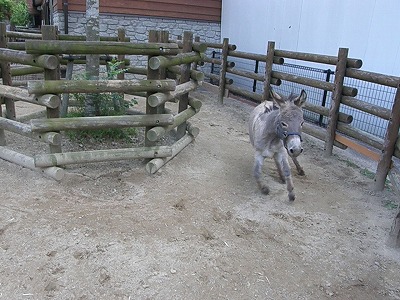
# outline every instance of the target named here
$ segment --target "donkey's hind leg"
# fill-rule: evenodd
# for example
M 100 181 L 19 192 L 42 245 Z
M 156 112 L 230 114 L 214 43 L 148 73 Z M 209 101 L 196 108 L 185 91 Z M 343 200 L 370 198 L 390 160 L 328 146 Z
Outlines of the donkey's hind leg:
M 299 175 L 304 176 L 305 174 L 305 173 L 303 169 L 300 165 L 296 157 L 292 157 L 292 159 L 296 167 L 297 171 Z
M 265 158 L 258 152 L 256 152 L 255 157 L 253 172 L 253 174 L 260 189 L 263 194 L 269 194 L 269 189 L 266 185 L 262 183 L 262 169 L 263 163 Z

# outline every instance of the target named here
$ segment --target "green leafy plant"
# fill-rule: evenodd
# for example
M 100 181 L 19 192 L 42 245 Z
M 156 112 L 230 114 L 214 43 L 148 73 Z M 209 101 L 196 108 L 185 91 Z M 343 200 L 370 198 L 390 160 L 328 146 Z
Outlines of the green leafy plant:
M 14 3 L 14 1 L 12 0 L 0 0 L 0 21 L 3 21 L 10 20 L 12 14 L 12 10 Z
M 31 22 L 31 18 L 26 1 L 22 0 L 18 0 L 20 1 L 14 1 L 14 5 L 12 7 L 12 12 L 10 20 L 11 23 L 18 26 L 28 26 Z
M 129 107 L 133 106 L 138 103 L 133 100 L 128 102 L 123 99 L 123 93 L 100 93 L 95 95 L 96 116 L 111 116 L 124 115 Z M 69 131 L 68 135 L 71 139 L 80 140 L 91 138 L 98 140 L 110 139 L 115 140 L 129 140 L 130 137 L 136 135 L 136 128 L 110 128 L 108 129 L 91 130 Z M 67 117 L 81 117 L 85 116 L 85 104 L 86 94 L 80 93 L 71 94 L 76 103 L 74 109 L 67 114 Z M 107 63 L 107 71 L 103 79 L 111 80 L 116 78 L 117 75 L 126 71 L 126 69 L 120 69 L 121 61 L 113 60 Z M 74 76 L 74 80 L 80 80 L 87 79 L 88 76 L 85 74 Z

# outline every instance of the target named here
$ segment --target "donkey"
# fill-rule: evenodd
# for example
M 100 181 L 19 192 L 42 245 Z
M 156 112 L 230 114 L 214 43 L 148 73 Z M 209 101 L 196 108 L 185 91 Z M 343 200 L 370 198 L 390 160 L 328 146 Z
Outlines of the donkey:
M 255 107 L 250 116 L 249 125 L 249 133 L 251 144 L 256 149 L 253 174 L 262 193 L 268 194 L 269 190 L 268 186 L 262 183 L 261 178 L 263 162 L 266 157 L 273 157 L 282 183 L 286 182 L 289 200 L 291 201 L 295 200 L 295 195 L 288 158 L 288 154 L 292 159 L 299 175 L 304 175 L 304 171 L 297 160 L 297 156 L 303 153 L 301 133 L 304 121 L 302 107 L 306 101 L 307 95 L 303 89 L 298 97 L 292 93 L 287 97 L 282 96 L 271 90 L 271 95 L 272 101 L 266 101 Z

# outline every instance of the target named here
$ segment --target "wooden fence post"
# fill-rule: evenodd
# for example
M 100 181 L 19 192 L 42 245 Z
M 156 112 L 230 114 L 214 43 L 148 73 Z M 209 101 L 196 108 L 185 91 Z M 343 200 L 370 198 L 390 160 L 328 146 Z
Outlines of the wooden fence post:
M 183 52 L 190 52 L 192 51 L 193 41 L 193 33 L 188 31 L 184 31 L 183 42 Z M 190 75 L 191 63 L 187 64 L 185 64 L 181 66 L 181 71 L 180 84 L 190 81 Z M 179 97 L 179 112 L 181 112 L 187 109 L 188 108 L 189 98 L 189 93 L 186 93 Z M 177 127 L 177 139 L 181 138 L 185 135 L 186 131 L 186 122 L 183 122 L 182 124 Z
M 218 99 L 220 104 L 223 104 L 223 100 L 225 93 L 225 84 L 227 68 L 227 61 L 229 49 L 229 39 L 224 37 L 222 45 L 221 60 L 221 66 L 219 80 L 219 94 Z
M 265 71 L 265 75 L 264 88 L 262 100 L 265 101 L 269 99 L 269 96 L 271 89 L 270 85 L 272 76 L 272 71 L 274 54 L 275 46 L 275 42 L 271 41 L 268 42 L 267 51 L 266 62 Z
M 117 41 L 121 42 L 125 42 L 126 32 L 125 34 L 125 29 L 121 28 L 118 28 L 118 34 Z M 118 55 L 117 58 L 120 63 L 119 68 L 120 69 L 125 69 L 126 65 L 125 64 L 125 55 Z M 121 103 L 116 99 L 114 99 L 114 109 L 115 107 L 116 111 L 120 111 L 121 107 Z M 126 73 L 122 72 L 118 74 L 117 75 L 117 79 L 120 80 L 124 80 L 125 78 L 125 74 Z M 122 93 L 122 101 L 124 100 L 124 93 Z
M 4 85 L 8 85 L 11 86 L 12 84 L 12 80 L 10 67 L 10 63 L 5 61 L 1 61 L 0 63 L 2 80 Z M 6 118 L 14 120 L 16 119 L 16 115 L 14 102 L 13 99 L 11 99 L 6 97 L 4 98 L 4 102 L 6 109 Z M 6 26 L 5 23 L 0 23 L 0 48 L 7 48 Z
M 152 70 L 149 65 L 149 62 L 152 56 L 150 54 L 148 57 L 147 75 L 147 79 L 150 80 L 155 79 L 159 79 L 159 70 Z M 146 114 L 157 114 L 159 108 L 150 106 L 148 100 L 150 95 L 154 93 L 148 91 L 147 95 L 146 106 Z M 159 35 L 160 35 L 159 31 L 154 30 L 150 30 L 149 33 L 148 42 L 150 43 L 159 41 Z M 154 146 L 156 142 L 150 141 L 147 137 L 147 133 L 152 127 L 146 127 L 145 130 L 145 146 L 147 147 Z
M 339 109 L 342 96 L 343 86 L 347 65 L 348 52 L 348 48 L 340 48 L 338 54 L 338 60 L 336 66 L 335 75 L 334 88 L 332 94 L 332 99 L 328 117 L 329 121 L 327 128 L 327 132 L 325 144 L 325 156 L 331 156 L 333 151 L 333 147 L 335 139 L 336 130 L 338 119 Z
M 57 27 L 52 25 L 44 25 L 41 27 L 42 33 L 42 39 L 45 40 L 58 40 L 58 34 Z M 44 72 L 44 76 L 45 80 L 59 80 L 60 78 L 60 68 L 59 66 L 53 70 L 45 69 Z M 59 106 L 56 108 L 51 108 L 47 107 L 46 109 L 47 113 L 47 118 L 59 118 L 60 116 L 60 108 Z M 52 153 L 58 153 L 62 152 L 61 145 L 61 143 L 57 145 L 53 145 L 51 144 L 49 145 L 51 154 Z
M 374 188 L 377 191 L 381 191 L 384 189 L 386 178 L 388 174 L 391 167 L 391 163 L 393 154 L 395 150 L 395 147 L 398 136 L 400 125 L 400 83 L 399 83 L 392 108 L 391 114 L 388 125 L 383 145 L 380 159 L 378 163 L 376 174 L 374 180 L 375 181 Z
M 0 22 L 0 47 L 6 47 L 6 26 L 4 22 Z M 3 129 L 0 129 L 0 146 L 5 146 L 6 144 L 6 142 L 5 133 Z M 1 73 L 0 74 L 3 79 L 4 77 L 4 71 L 7 70 L 6 64 L 8 63 L 6 62 L 0 61 L 0 69 Z M 0 97 L 0 117 L 2 117 L 2 108 L 1 104 L 3 103 L 3 97 Z M 8 68 L 10 68 L 9 65 Z

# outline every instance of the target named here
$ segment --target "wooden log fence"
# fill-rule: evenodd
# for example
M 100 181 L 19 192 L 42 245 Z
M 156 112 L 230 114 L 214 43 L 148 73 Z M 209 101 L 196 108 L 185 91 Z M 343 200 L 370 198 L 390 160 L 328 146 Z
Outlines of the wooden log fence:
M 199 133 L 199 129 L 187 121 L 201 109 L 201 102 L 188 95 L 203 82 L 204 73 L 191 69 L 192 62 L 200 63 L 208 46 L 203 43 L 191 41 L 193 37 L 191 33 L 185 32 L 183 41 L 179 43 L 168 43 L 168 32 L 150 32 L 148 43 L 131 44 L 120 29 L 117 38 L 101 38 L 99 42 L 87 42 L 84 37 L 80 37 L 56 34 L 54 26 L 43 26 L 41 34 L 35 33 L 3 32 L 3 39 L 10 38 L 26 39 L 24 42 L 13 42 L 3 43 L 0 48 L 0 61 L 6 66 L 15 63 L 24 65 L 7 72 L 12 76 L 41 73 L 45 73 L 45 80 L 28 81 L 27 89 L 13 86 L 10 79 L 0 91 L 0 96 L 11 101 L 22 101 L 44 106 L 47 110 L 47 118 L 39 118 L 35 115 L 29 116 L 27 124 L 11 119 L 0 111 L 0 136 L 5 130 L 46 143 L 50 146 L 50 154 L 37 154 L 32 158 L 2 147 L 0 151 L 0 157 L 44 174 L 60 181 L 64 175 L 64 169 L 57 167 L 71 164 L 144 158 L 162 159 L 164 164 L 186 147 Z M 161 146 L 154 140 L 150 146 L 145 142 L 145 147 L 71 152 L 61 152 L 61 132 L 73 130 L 89 130 L 128 127 L 144 127 L 149 130 L 162 128 L 163 134 L 180 127 L 183 137 L 171 146 Z M 59 118 L 61 102 L 59 94 L 68 95 L 72 93 L 115 93 L 144 94 L 149 111 L 119 116 L 84 117 L 76 118 Z M 86 63 L 86 55 L 99 54 L 104 63 L 112 59 L 111 55 L 117 55 L 129 72 L 147 76 L 142 80 L 126 80 L 122 74 L 115 80 L 70 80 L 71 76 L 66 80 L 60 80 L 59 75 L 60 65 L 64 63 L 68 65 L 67 69 L 71 74 L 73 64 Z M 145 55 L 149 57 L 148 67 L 129 67 L 129 61 L 124 55 Z M 178 112 L 175 114 L 163 105 L 168 101 L 177 104 Z M 63 108 L 63 115 L 67 113 L 68 103 Z M 1 73 L 3 81 L 8 79 Z M 180 83 L 176 84 L 176 78 L 180 78 Z
M 31 94 L 47 94 L 52 93 L 56 94 L 61 93 L 93 93 L 116 92 L 122 92 L 126 93 L 133 92 L 149 92 L 170 91 L 174 91 L 176 87 L 176 81 L 169 79 L 163 80 L 99 80 L 95 81 L 91 80 L 57 80 L 35 81 L 28 82 L 28 92 Z
M 275 49 L 275 44 L 269 41 L 266 55 L 238 51 L 234 45 L 224 46 L 224 43 L 218 44 L 206 44 L 210 47 L 217 49 L 229 49 L 221 52 L 221 58 L 206 57 L 203 61 L 209 64 L 215 64 L 220 66 L 219 74 L 204 74 L 219 85 L 219 101 L 221 102 L 222 89 L 226 89 L 231 93 L 259 102 L 266 100 L 269 96 L 270 85 L 280 85 L 283 81 L 287 81 L 316 88 L 334 93 L 330 108 L 307 103 L 303 109 L 328 117 L 329 124 L 327 129 L 317 127 L 313 125 L 306 124 L 302 130 L 308 134 L 325 141 L 325 153 L 330 156 L 334 145 L 343 149 L 350 147 L 366 156 L 378 161 L 375 184 L 375 190 L 383 190 L 385 181 L 381 178 L 386 178 L 391 165 L 391 156 L 400 158 L 400 139 L 397 123 L 400 117 L 400 113 L 393 113 L 397 108 L 398 103 L 390 109 L 364 101 L 356 97 L 359 91 L 355 88 L 344 85 L 344 78 L 347 77 L 374 83 L 394 88 L 398 88 L 400 77 L 359 70 L 362 66 L 362 60 L 348 57 L 345 53 L 348 49 L 339 50 L 338 56 L 332 56 Z M 277 71 L 272 69 L 273 64 L 283 64 L 285 58 L 322 64 L 335 65 L 336 71 L 335 82 L 322 81 Z M 383 139 L 367 133 L 352 126 L 353 116 L 340 112 L 339 108 L 342 104 L 363 112 L 388 120 L 389 124 L 387 136 Z M 261 61 L 265 62 L 266 66 L 265 74 L 240 69 L 235 66 L 231 67 L 226 62 L 231 61 L 230 57 L 252 60 L 257 64 Z M 248 90 L 237 86 L 233 80 L 228 86 L 225 79 L 222 83 L 220 78 L 228 78 L 228 74 L 254 80 L 254 87 L 257 81 L 264 83 L 263 93 Z M 367 148 L 371 146 L 374 150 Z
M 128 42 L 84 41 L 59 41 L 56 43 L 49 41 L 44 41 L 30 40 L 25 42 L 25 49 L 28 54 L 85 54 L 103 54 L 116 55 L 120 54 L 129 55 L 176 55 L 180 52 L 178 45 L 170 43 L 137 43 L 137 44 Z

